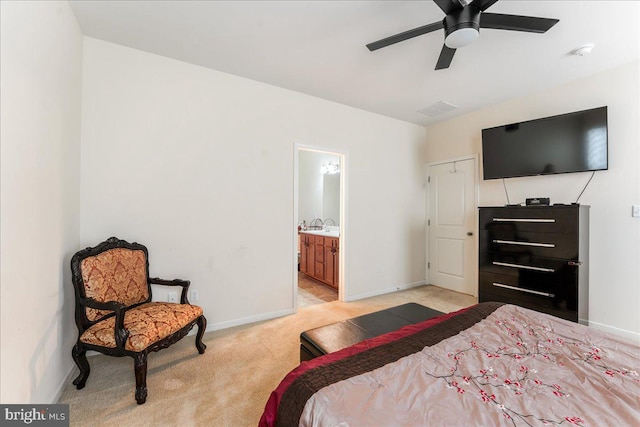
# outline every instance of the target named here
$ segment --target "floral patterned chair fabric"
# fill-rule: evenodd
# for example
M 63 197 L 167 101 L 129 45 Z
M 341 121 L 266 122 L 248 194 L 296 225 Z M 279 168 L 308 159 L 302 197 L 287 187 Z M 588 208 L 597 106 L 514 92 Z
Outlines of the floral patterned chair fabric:
M 134 352 L 141 352 L 150 345 L 163 339 L 178 331 L 184 326 L 194 321 L 203 314 L 202 308 L 187 304 L 179 304 L 156 302 L 151 302 L 139 306 L 127 311 L 124 320 L 124 328 L 130 332 L 125 345 L 125 349 Z M 117 347 L 114 334 L 115 322 L 115 317 L 109 317 L 89 327 L 81 336 L 80 341 L 84 343 L 104 347 L 113 348 Z
M 82 278 L 84 283 L 86 297 L 100 302 L 117 301 L 129 306 L 138 303 L 147 301 L 149 297 L 146 270 L 146 259 L 144 251 L 121 248 L 115 248 L 87 258 L 83 259 L 81 263 Z M 110 313 L 106 310 L 98 310 L 86 307 L 87 318 L 92 321 L 96 320 Z
M 136 381 L 136 400 L 140 405 L 146 401 L 147 391 L 146 387 L 147 353 L 165 348 L 181 339 L 197 324 L 199 329 L 194 343 L 201 355 L 207 347 L 201 342 L 206 326 L 206 320 L 201 307 L 189 304 L 187 297 L 190 282 L 183 280 L 165 280 L 149 277 L 148 251 L 146 247 L 137 243 L 130 243 L 113 237 L 96 246 L 79 251 L 72 257 L 71 266 L 76 299 L 75 318 L 80 336 L 71 353 L 81 372 L 73 382 L 79 390 L 84 387 L 90 371 L 85 351 L 92 350 L 116 357 L 129 356 L 133 358 Z M 181 304 L 156 302 L 151 302 L 151 284 L 182 287 Z

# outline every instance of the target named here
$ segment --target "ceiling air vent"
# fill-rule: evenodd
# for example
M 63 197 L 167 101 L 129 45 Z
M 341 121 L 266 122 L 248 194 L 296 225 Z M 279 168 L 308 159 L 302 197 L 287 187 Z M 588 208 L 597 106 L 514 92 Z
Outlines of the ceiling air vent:
M 443 101 L 439 101 L 433 104 L 418 111 L 419 113 L 424 114 L 428 116 L 433 117 L 452 111 L 458 109 L 458 107 Z

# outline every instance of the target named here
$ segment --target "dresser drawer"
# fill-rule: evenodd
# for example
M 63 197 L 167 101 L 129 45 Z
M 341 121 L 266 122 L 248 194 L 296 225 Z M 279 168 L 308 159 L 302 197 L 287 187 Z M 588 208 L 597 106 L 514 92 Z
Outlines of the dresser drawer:
M 561 275 L 549 275 L 545 277 L 527 272 L 518 272 L 510 275 L 481 272 L 479 283 L 479 302 L 496 301 L 509 303 L 544 312 L 573 321 L 577 321 L 577 287 L 567 284 L 567 280 Z
M 484 250 L 494 253 L 505 254 L 526 255 L 552 258 L 573 259 L 578 259 L 579 251 L 578 240 L 576 236 L 572 234 L 523 232 L 513 233 L 505 231 L 499 231 L 480 230 L 480 243 Z
M 535 301 L 539 304 L 551 304 L 553 300 L 559 306 L 576 308 L 577 287 L 567 281 L 577 275 L 577 269 L 569 270 L 563 271 L 553 274 L 532 271 L 514 270 L 481 271 L 479 275 L 480 290 L 492 293 L 501 293 L 515 296 L 515 298 Z
M 502 208 L 498 209 L 490 208 L 480 208 L 479 217 L 479 223 L 480 229 L 512 233 L 527 232 L 550 233 L 559 233 L 578 234 L 578 207 L 557 208 L 541 207 L 521 207 L 519 208 Z
M 517 305 L 533 310 L 546 313 L 569 321 L 578 322 L 578 311 L 575 309 L 565 308 L 562 304 L 552 300 L 545 299 L 544 297 L 526 296 L 521 295 L 514 291 L 505 290 L 497 292 L 493 292 L 480 290 L 479 297 L 479 302 L 485 302 L 494 301 Z
M 479 259 L 479 264 L 480 272 L 489 269 L 492 271 L 500 270 L 521 271 L 528 271 L 554 274 L 568 269 L 575 270 L 581 263 L 575 259 L 566 259 L 542 257 L 526 253 L 503 253 L 487 251 L 481 251 Z

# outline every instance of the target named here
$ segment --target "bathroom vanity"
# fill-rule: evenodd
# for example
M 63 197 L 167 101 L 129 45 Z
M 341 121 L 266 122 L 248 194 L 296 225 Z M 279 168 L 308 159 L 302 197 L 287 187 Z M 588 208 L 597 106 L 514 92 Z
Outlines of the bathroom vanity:
M 337 232 L 317 231 L 302 231 L 299 233 L 300 245 L 300 271 L 306 275 L 331 287 L 337 290 L 339 283 L 339 238 Z

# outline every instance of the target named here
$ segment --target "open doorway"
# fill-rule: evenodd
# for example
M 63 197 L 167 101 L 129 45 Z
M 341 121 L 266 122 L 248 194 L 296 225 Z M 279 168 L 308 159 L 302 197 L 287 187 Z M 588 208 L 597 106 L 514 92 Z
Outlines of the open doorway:
M 345 154 L 306 146 L 296 145 L 295 154 L 294 200 L 295 236 L 294 309 L 343 299 L 344 291 L 344 222 L 344 210 Z

